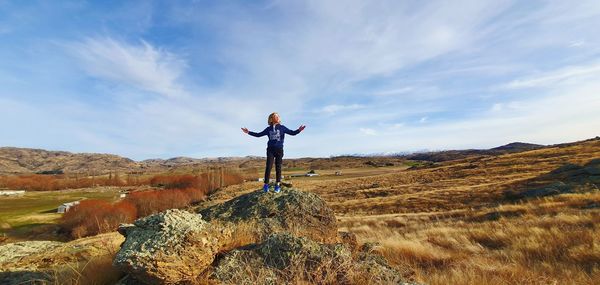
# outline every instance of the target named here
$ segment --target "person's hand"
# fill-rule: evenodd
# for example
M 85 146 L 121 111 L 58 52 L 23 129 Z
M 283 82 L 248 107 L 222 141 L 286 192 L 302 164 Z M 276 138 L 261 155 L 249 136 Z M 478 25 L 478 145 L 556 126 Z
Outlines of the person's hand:
M 241 128 L 244 133 L 248 134 L 249 132 L 250 131 L 246 128 Z
M 301 125 L 298 129 L 301 133 L 305 128 L 306 126 L 305 125 Z

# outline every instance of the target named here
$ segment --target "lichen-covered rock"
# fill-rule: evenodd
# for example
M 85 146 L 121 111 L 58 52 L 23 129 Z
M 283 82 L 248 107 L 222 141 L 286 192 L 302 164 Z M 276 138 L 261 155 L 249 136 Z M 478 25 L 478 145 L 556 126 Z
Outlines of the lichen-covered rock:
M 264 243 L 258 245 L 255 250 L 259 255 L 263 257 L 266 265 L 281 270 L 291 265 L 297 257 L 301 256 L 305 264 L 305 268 L 309 270 L 314 269 L 314 265 L 319 264 L 326 260 L 333 262 L 339 265 L 351 262 L 351 253 L 348 248 L 340 244 L 320 244 L 312 240 L 302 237 L 296 237 L 288 233 L 272 234 Z
M 202 272 L 214 259 L 223 242 L 230 239 L 231 232 L 225 228 L 215 227 L 201 219 L 200 215 L 181 210 L 173 209 L 136 220 L 133 225 L 125 225 L 118 231 L 125 235 L 126 239 L 114 260 L 113 264 L 129 274 L 138 281 L 147 284 L 157 284 L 174 283 L 192 280 Z
M 333 211 L 320 197 L 315 194 L 289 188 L 277 194 L 267 194 L 257 191 L 242 195 L 224 203 L 207 208 L 200 211 L 204 219 L 208 221 L 216 220 L 223 223 L 244 224 L 252 224 L 260 240 L 264 239 L 273 233 L 282 232 L 290 232 L 297 236 L 304 236 L 320 242 L 337 242 L 337 222 Z
M 109 258 L 123 240 L 122 236 L 116 233 L 107 233 L 99 235 L 76 240 L 67 243 L 51 241 L 29 241 L 13 243 L 0 246 L 0 284 L 59 284 L 68 283 L 67 280 L 79 279 L 84 285 L 86 280 L 77 274 L 84 264 L 90 264 L 90 268 L 105 258 Z M 112 277 L 108 276 L 102 280 L 109 282 Z
M 4 245 L 0 246 L 0 269 L 9 264 L 14 264 L 19 260 L 25 257 L 40 253 L 49 251 L 56 248 L 60 247 L 64 244 L 62 242 L 48 241 L 27 241 L 23 242 L 18 242 Z
M 30 262 L 29 257 L 36 256 L 63 246 L 63 243 L 50 241 L 27 241 L 8 244 L 0 246 L 0 284 L 32 284 L 35 282 L 52 282 L 51 275 L 44 270 L 38 268 L 38 264 Z
M 338 234 L 335 217 L 332 210 L 317 195 L 292 189 L 275 195 L 258 192 L 246 194 L 219 205 L 202 210 L 197 214 L 179 210 L 171 210 L 137 220 L 134 224 L 122 225 L 118 231 L 127 237 L 113 263 L 128 274 L 118 284 L 192 284 L 203 278 L 225 284 L 378 284 L 399 284 L 407 278 L 388 264 L 384 258 L 369 252 L 357 251 L 356 236 L 349 233 Z
M 324 278 L 343 278 L 344 269 L 351 265 L 352 259 L 350 249 L 340 244 L 321 244 L 304 237 L 296 237 L 289 233 L 277 233 L 268 237 L 264 242 L 245 248 L 234 250 L 228 253 L 219 261 L 214 274 L 217 279 L 228 284 L 252 284 L 258 282 L 258 284 L 279 284 L 297 281 L 309 281 L 320 276 Z
M 358 284 L 368 283 L 369 284 L 407 284 L 404 277 L 400 272 L 388 265 L 383 257 L 367 252 L 360 252 L 355 258 L 346 244 L 322 244 L 303 237 L 296 237 L 289 233 L 276 233 L 265 239 L 262 243 L 230 251 L 221 258 L 215 268 L 214 275 L 217 280 L 226 284 Z
M 226 284 L 253 285 L 267 285 L 282 284 L 275 269 L 265 266 L 264 259 L 257 253 L 251 250 L 246 250 L 238 249 L 229 252 L 219 260 L 218 265 L 215 269 L 213 275 L 218 282 Z

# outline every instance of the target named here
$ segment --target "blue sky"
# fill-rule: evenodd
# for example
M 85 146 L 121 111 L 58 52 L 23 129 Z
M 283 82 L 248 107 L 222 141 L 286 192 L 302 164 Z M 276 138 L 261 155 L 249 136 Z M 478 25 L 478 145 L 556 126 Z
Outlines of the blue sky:
M 492 147 L 515 141 L 549 144 L 586 139 L 600 134 L 600 4 L 596 1 L 96 1 L 0 1 L 0 145 L 80 152 L 114 153 L 138 160 L 150 158 L 264 155 L 266 138 L 255 139 L 241 132 L 241 127 L 262 131 L 269 113 L 279 111 L 284 125 L 292 129 L 306 123 L 306 131 L 295 137 L 286 137 L 286 157 L 312 157 L 349 154 Z

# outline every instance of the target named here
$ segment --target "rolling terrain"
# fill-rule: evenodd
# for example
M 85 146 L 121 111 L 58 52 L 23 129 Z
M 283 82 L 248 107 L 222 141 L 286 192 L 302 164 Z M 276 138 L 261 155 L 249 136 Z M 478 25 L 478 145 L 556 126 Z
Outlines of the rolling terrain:
M 359 242 L 374 242 L 379 245 L 378 250 L 398 266 L 412 268 L 420 281 L 429 284 L 597 284 L 600 279 L 600 172 L 600 138 L 580 142 L 540 148 L 521 152 L 492 155 L 472 155 L 465 158 L 409 169 L 395 169 L 392 173 L 344 179 L 314 180 L 306 178 L 290 180 L 295 187 L 319 194 L 334 210 L 342 230 L 356 233 Z M 260 188 L 260 183 L 253 182 L 226 187 L 213 195 L 214 203 Z
M 240 157 L 194 158 L 186 157 L 177 157 L 166 159 L 149 159 L 138 161 L 112 154 L 88 153 L 73 153 L 65 151 L 52 151 L 40 149 L 9 147 L 0 147 L 0 174 L 18 174 L 47 173 L 51 174 L 56 172 L 65 173 L 104 174 L 111 172 L 133 173 L 145 173 L 171 171 L 191 171 L 207 167 L 221 167 L 247 169 L 258 169 L 264 167 L 263 157 L 250 156 Z M 326 170 L 346 168 L 354 168 L 374 166 L 397 166 L 408 160 L 434 162 L 440 162 L 461 159 L 477 155 L 484 156 L 492 156 L 510 153 L 516 153 L 546 147 L 542 145 L 515 142 L 505 145 L 489 149 L 452 150 L 395 155 L 360 155 L 334 156 L 327 158 L 310 158 L 284 159 L 286 167 L 290 169 L 315 169 Z
M 541 146 L 525 144 L 510 144 L 489 152 L 467 150 L 452 159 L 435 159 L 431 161 L 408 160 L 404 157 L 362 157 L 304 158 L 284 161 L 285 182 L 293 184 L 294 188 L 317 194 L 334 211 L 339 231 L 350 232 L 356 236 L 358 244 L 371 247 L 394 265 L 413 276 L 416 281 L 426 284 L 598 284 L 600 278 L 600 137 L 588 140 L 550 146 Z M 262 182 L 248 181 L 218 189 L 205 201 L 195 205 L 188 210 L 199 211 L 260 189 Z M 238 160 L 221 160 L 222 164 L 253 171 L 260 178 L 264 161 L 258 157 Z M 319 177 L 286 177 L 295 173 L 303 173 L 316 168 Z M 11 218 L 19 221 L 21 213 L 28 212 L 25 206 L 10 212 Z M 75 190 L 62 190 L 55 193 L 60 197 Z M 108 279 L 114 280 L 114 269 L 108 268 Z M 53 216 L 34 218 L 52 221 L 56 214 L 48 213 Z M 173 167 L 184 172 L 190 165 Z M 85 278 L 97 279 L 92 271 Z M 188 159 L 178 158 L 179 163 L 189 163 Z M 19 204 L 19 198 L 11 198 L 12 203 Z M 112 256 L 102 256 L 103 260 L 110 260 Z M 38 192 L 39 197 L 45 196 L 45 192 Z

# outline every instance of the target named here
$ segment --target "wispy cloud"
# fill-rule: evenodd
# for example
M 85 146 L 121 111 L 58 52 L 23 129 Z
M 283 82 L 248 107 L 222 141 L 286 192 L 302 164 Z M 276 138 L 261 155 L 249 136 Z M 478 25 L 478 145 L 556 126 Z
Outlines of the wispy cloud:
M 70 50 L 81 62 L 83 68 L 92 76 L 122 84 L 128 85 L 132 87 L 170 97 L 179 97 L 185 95 L 186 91 L 177 81 L 186 66 L 185 60 L 165 50 L 156 48 L 147 42 L 142 40 L 137 44 L 132 44 L 116 40 L 109 37 L 100 38 L 88 38 L 82 41 L 66 44 Z
M 574 66 L 570 66 L 547 72 L 533 76 L 531 76 L 521 79 L 513 80 L 504 87 L 513 89 L 524 88 L 545 87 L 562 83 L 567 83 L 575 79 L 580 79 L 583 77 L 593 76 L 596 78 L 600 78 L 600 62 L 594 62 L 596 63 Z
M 369 128 L 359 128 L 359 131 L 363 134 L 371 136 L 376 135 L 377 135 L 377 131 L 373 129 Z
M 587 43 L 583 40 L 578 40 L 574 41 L 571 41 L 568 46 L 571 47 L 576 48 L 584 46 Z
M 372 93 L 371 94 L 371 95 L 378 96 L 388 96 L 395 95 L 404 94 L 408 92 L 412 91 L 415 89 L 412 87 L 402 87 L 400 88 L 392 89 L 390 90 L 376 91 Z
M 329 105 L 322 108 L 320 111 L 328 114 L 332 114 L 344 111 L 347 111 L 360 109 L 365 107 L 364 105 L 358 104 L 344 105 L 340 105 L 332 104 L 334 105 Z
M 351 0 L 347 1 L 272 1 L 266 3 L 231 1 L 206 5 L 200 2 L 150 2 L 146 5 L 91 2 L 86 5 L 30 5 L 25 9 L 14 3 L 0 12 L 9 15 L 0 27 L 11 27 L 10 33 L 1 35 L 17 45 L 0 45 L 0 100 L 7 109 L 0 113 L 0 120 L 16 122 L 0 144 L 61 148 L 86 151 L 113 152 L 137 158 L 164 157 L 183 155 L 204 156 L 264 154 L 264 141 L 246 136 L 239 128 L 262 129 L 270 112 L 278 111 L 289 128 L 306 123 L 306 131 L 286 142 L 287 156 L 327 156 L 332 154 L 491 146 L 513 140 L 547 143 L 573 140 L 598 134 L 598 89 L 600 42 L 600 5 L 595 1 L 560 2 L 486 1 L 432 1 L 424 2 Z M 50 122 L 64 132 L 61 139 L 39 129 L 38 121 Z

